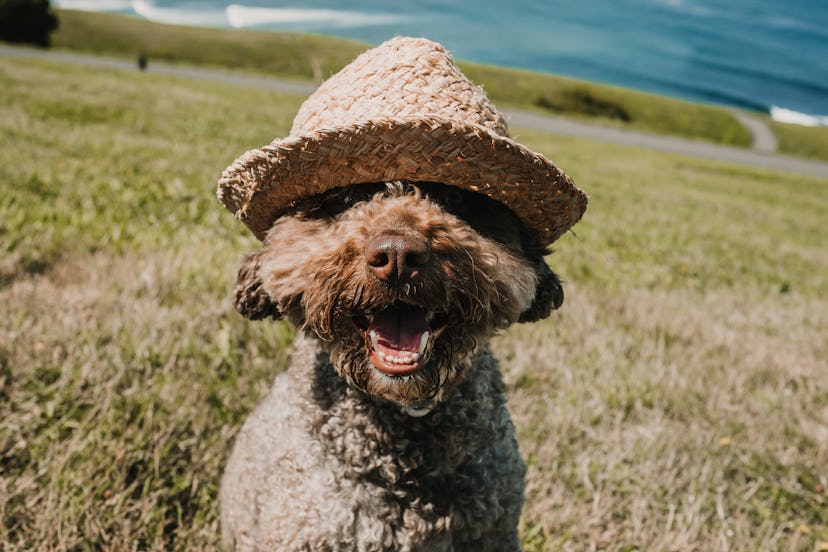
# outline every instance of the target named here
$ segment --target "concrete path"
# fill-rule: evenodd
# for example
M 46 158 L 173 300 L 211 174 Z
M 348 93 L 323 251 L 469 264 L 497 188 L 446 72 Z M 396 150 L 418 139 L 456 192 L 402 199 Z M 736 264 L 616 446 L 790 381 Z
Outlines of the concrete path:
M 776 140 L 769 128 L 760 120 L 739 113 L 733 112 L 754 134 L 754 149 L 746 149 L 717 145 L 712 143 L 626 130 L 586 123 L 569 119 L 516 110 L 503 110 L 511 126 L 520 127 L 563 135 L 646 148 L 724 162 L 772 169 L 828 179 L 828 163 L 775 154 Z M 260 76 L 251 76 L 221 71 L 160 63 L 149 60 L 147 72 L 302 95 L 309 95 L 316 87 L 307 83 Z M 102 68 L 137 71 L 137 61 L 132 61 L 69 52 L 17 47 L 0 44 L 0 56 L 23 58 L 35 58 Z
M 719 145 L 709 142 L 695 141 L 663 135 L 657 135 L 590 124 L 558 117 L 545 116 L 510 110 L 507 114 L 511 126 L 521 127 L 564 135 L 633 146 L 703 158 L 729 163 L 767 168 L 828 179 L 828 163 L 787 156 L 751 149 L 746 149 Z
M 731 114 L 744 126 L 752 133 L 753 137 L 752 148 L 759 151 L 766 152 L 773 152 L 777 151 L 778 141 L 770 126 L 763 120 L 759 118 L 737 110 L 730 110 Z

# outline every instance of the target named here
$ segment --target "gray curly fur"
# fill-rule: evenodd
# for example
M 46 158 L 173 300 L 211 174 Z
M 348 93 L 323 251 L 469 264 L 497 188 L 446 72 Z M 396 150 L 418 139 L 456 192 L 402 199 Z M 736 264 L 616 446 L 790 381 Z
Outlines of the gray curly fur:
M 269 395 L 249 418 L 240 433 L 222 483 L 222 522 L 227 548 L 239 550 L 484 551 L 520 550 L 516 527 L 523 502 L 525 466 L 519 455 L 512 422 L 506 408 L 504 388 L 496 361 L 487 350 L 478 357 L 464 382 L 426 417 L 413 419 L 391 403 L 377 403 L 351 388 L 336 373 L 319 339 L 303 335 L 296 339 L 290 370 L 277 376 Z

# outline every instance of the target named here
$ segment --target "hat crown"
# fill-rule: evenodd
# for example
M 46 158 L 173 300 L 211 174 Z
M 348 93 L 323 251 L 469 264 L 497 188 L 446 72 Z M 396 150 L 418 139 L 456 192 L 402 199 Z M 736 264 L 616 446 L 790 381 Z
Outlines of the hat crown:
M 302 104 L 289 136 L 243 154 L 222 173 L 216 195 L 261 240 L 276 219 L 297 205 L 298 200 L 354 184 L 397 181 L 437 182 L 487 196 L 511 208 L 540 246 L 551 244 L 580 219 L 586 209 L 587 197 L 572 180 L 548 159 L 509 138 L 505 118 L 495 108 L 482 89 L 465 77 L 442 46 L 429 40 L 398 37 L 364 53 L 323 84 Z
M 291 134 L 295 136 L 308 135 L 323 129 L 344 127 L 358 125 L 362 121 L 372 121 L 401 119 L 440 120 L 484 127 L 498 135 L 508 137 L 506 120 L 496 109 L 483 90 L 466 78 L 455 64 L 452 58 L 441 45 L 423 38 L 398 37 L 364 53 L 321 85 L 302 105 L 294 120 Z

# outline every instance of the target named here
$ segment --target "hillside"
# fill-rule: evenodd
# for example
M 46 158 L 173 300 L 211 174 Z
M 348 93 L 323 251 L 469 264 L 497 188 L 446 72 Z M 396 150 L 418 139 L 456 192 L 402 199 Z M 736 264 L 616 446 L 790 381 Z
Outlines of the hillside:
M 214 197 L 217 176 L 239 153 L 286 134 L 301 97 L 161 76 L 0 58 L 0 514 L 0 549 L 215 550 L 219 531 L 215 494 L 234 434 L 285 362 L 293 330 L 280 323 L 249 323 L 234 312 L 228 298 L 239 258 L 257 243 Z M 592 198 L 584 220 L 558 242 L 549 262 L 564 277 L 567 296 L 563 309 L 541 324 L 514 327 L 495 341 L 529 473 L 522 532 L 525 550 L 828 550 L 828 381 L 824 361 L 828 354 L 828 252 L 823 244 L 828 197 L 825 181 L 520 130 L 521 140 L 561 165 Z
M 243 30 L 228 30 L 164 25 L 140 19 L 116 15 L 60 10 L 61 25 L 53 40 L 55 48 L 123 56 L 135 59 L 143 52 L 150 59 L 217 67 L 318 81 L 330 76 L 368 46 L 355 42 L 326 36 Z M 518 107 L 600 121 L 606 124 L 706 140 L 724 144 L 746 146 L 750 145 L 750 135 L 727 110 L 648 94 L 527 71 L 465 63 L 461 63 L 462 70 L 474 81 L 482 85 L 497 105 Z

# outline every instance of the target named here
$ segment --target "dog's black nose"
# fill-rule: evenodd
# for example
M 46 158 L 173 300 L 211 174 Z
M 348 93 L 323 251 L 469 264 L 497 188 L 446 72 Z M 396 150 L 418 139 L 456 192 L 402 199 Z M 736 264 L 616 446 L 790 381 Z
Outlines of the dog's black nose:
M 430 257 L 429 244 L 421 238 L 388 233 L 383 233 L 371 240 L 366 247 L 365 255 L 369 270 L 379 279 L 386 282 L 404 282 L 416 277 L 426 266 Z

